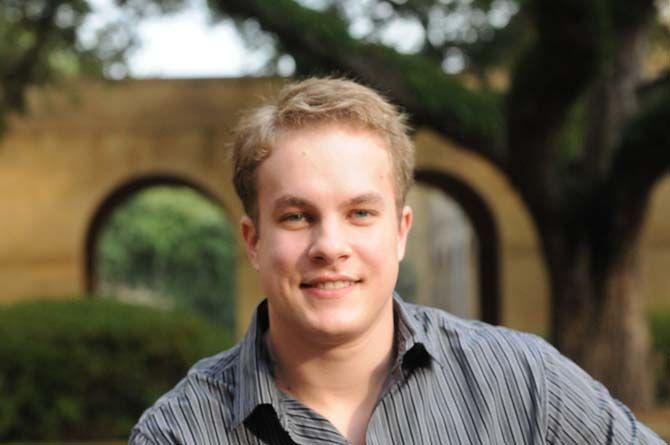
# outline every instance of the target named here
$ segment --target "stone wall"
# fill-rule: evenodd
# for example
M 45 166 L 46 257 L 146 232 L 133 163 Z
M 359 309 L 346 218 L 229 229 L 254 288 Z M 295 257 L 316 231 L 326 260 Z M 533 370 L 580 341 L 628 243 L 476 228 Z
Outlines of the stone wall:
M 216 79 L 208 80 L 142 80 L 113 83 L 75 82 L 30 92 L 29 115 L 12 117 L 9 130 L 0 142 L 0 301 L 9 302 L 35 297 L 70 298 L 86 294 L 89 280 L 91 244 L 106 215 L 126 196 L 144 186 L 166 182 L 188 184 L 219 202 L 235 225 L 243 213 L 230 184 L 230 165 L 225 155 L 232 128 L 241 110 L 255 104 L 279 85 L 278 79 Z M 538 248 L 537 234 L 520 199 L 503 176 L 494 167 L 428 131 L 417 132 L 417 169 L 435 173 L 463 186 L 475 194 L 492 215 L 497 243 L 490 251 L 496 254 L 500 289 L 500 322 L 511 327 L 542 333 L 546 331 L 548 304 L 546 274 Z M 666 178 L 656 189 L 644 238 L 643 267 L 649 306 L 670 308 L 670 178 Z M 256 276 L 244 257 L 243 243 L 238 239 L 239 262 L 238 271 L 238 331 L 243 329 L 261 296 Z

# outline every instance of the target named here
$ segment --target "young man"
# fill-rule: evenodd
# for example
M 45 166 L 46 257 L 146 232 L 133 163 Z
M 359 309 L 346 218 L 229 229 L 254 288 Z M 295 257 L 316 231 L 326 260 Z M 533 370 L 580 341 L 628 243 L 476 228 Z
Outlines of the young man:
M 600 385 L 543 341 L 530 335 L 457 318 L 438 310 L 406 304 L 393 293 L 413 214 L 403 203 L 412 181 L 413 149 L 403 115 L 374 91 L 350 81 L 335 79 L 311 79 L 284 87 L 275 103 L 256 110 L 241 122 L 234 147 L 234 184 L 247 212 L 240 225 L 250 260 L 258 272 L 266 300 L 260 304 L 246 336 L 234 348 L 199 362 L 175 388 L 145 412 L 132 432 L 130 443 L 135 444 L 487 444 L 657 444 L 664 443 L 640 423 Z

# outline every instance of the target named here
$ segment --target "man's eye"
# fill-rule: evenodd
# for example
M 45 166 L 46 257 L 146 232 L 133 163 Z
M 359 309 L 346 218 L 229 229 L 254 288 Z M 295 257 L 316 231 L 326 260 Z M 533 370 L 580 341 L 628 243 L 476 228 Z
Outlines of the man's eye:
M 281 218 L 282 223 L 283 222 L 294 223 L 298 223 L 303 222 L 307 220 L 307 216 L 303 213 L 301 212 L 297 212 L 299 213 L 293 213 L 285 215 Z
M 371 211 L 363 209 L 357 209 L 352 212 L 352 216 L 357 219 L 364 219 L 368 218 L 373 215 Z

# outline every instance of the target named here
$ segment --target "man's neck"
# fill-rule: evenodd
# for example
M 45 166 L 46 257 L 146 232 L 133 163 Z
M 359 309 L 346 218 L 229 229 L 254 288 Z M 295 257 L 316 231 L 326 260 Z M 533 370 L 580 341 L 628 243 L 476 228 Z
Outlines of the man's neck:
M 328 419 L 346 437 L 353 443 L 363 443 L 367 424 L 389 374 L 394 357 L 394 329 L 392 307 L 390 313 L 377 324 L 353 341 L 334 345 L 330 343 L 326 344 L 301 337 L 298 345 L 292 333 L 284 331 L 280 327 L 273 329 L 272 322 L 266 336 L 266 342 L 273 364 L 275 378 L 278 388 L 300 401 Z

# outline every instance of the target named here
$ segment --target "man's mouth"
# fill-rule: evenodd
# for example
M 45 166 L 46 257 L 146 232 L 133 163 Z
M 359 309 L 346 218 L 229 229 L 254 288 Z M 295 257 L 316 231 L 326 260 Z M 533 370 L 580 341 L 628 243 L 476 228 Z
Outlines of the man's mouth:
M 329 290 L 334 290 L 346 288 L 352 286 L 361 281 L 345 280 L 336 280 L 332 281 L 318 281 L 310 283 L 301 283 L 300 288 L 315 288 Z

